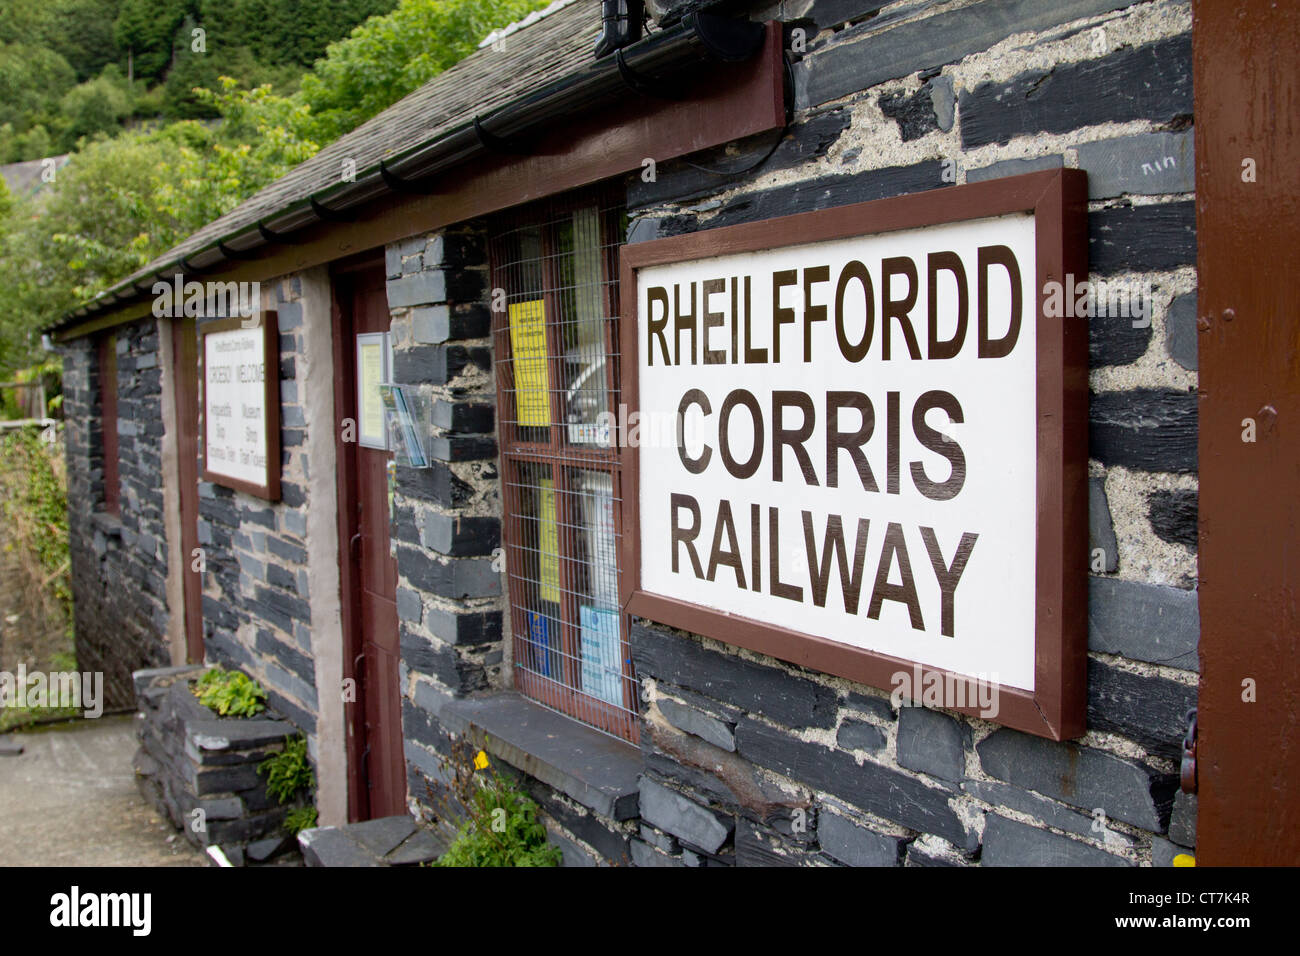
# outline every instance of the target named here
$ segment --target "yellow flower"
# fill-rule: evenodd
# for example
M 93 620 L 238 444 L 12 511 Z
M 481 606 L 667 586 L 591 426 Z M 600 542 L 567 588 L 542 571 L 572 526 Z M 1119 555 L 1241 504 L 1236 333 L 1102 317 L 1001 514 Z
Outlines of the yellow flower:
M 1186 854 L 1177 854 L 1172 861 L 1174 867 L 1196 867 L 1195 857 L 1187 854 Z
M 474 765 L 475 769 L 480 770 L 486 769 L 489 765 L 489 761 L 486 754 L 483 750 L 479 750 L 474 759 Z

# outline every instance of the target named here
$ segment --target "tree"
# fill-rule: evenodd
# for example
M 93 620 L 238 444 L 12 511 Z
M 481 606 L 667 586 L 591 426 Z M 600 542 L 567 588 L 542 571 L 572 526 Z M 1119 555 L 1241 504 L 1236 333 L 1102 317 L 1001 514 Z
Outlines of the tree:
M 80 138 L 118 130 L 123 119 L 131 113 L 133 104 L 132 93 L 118 67 L 110 62 L 99 77 L 74 87 L 65 94 L 60 102 L 61 117 L 66 123 L 63 140 L 66 149 L 72 149 Z
M 114 40 L 114 24 L 119 12 L 120 0 L 40 0 L 42 8 L 48 12 L 49 28 L 42 41 L 66 59 L 76 73 L 78 80 L 85 81 L 100 74 L 105 66 L 118 60 L 119 51 Z
M 0 44 L 0 124 L 9 123 L 19 132 L 26 132 L 56 109 L 58 100 L 75 83 L 75 73 L 65 59 L 57 53 L 44 47 L 18 43 Z
M 187 14 L 193 13 L 193 0 L 123 0 L 113 30 L 114 41 L 123 54 L 130 50 L 133 60 L 134 77 L 149 80 L 159 80 L 171 63 L 173 38 Z
M 330 44 L 325 57 L 303 79 L 299 96 L 312 112 L 311 136 L 319 142 L 329 142 L 368 119 L 474 51 L 481 40 L 494 29 L 509 24 L 546 5 L 546 0 L 403 0 L 393 13 L 366 21 L 346 39 Z
M 198 22 L 187 16 L 178 29 L 174 40 L 172 62 L 165 81 L 163 102 L 165 115 L 170 118 L 211 118 L 217 115 L 210 106 L 201 101 L 195 93 L 196 87 L 211 88 L 218 85 L 222 71 L 240 75 L 238 69 L 233 69 L 231 50 L 220 47 L 209 48 L 206 34 L 201 49 L 196 50 L 193 34 Z M 235 48 L 246 54 L 244 48 Z
M 162 186 L 158 198 L 160 209 L 170 220 L 187 225 L 190 232 L 231 210 L 246 198 L 282 176 L 317 151 L 319 146 L 299 133 L 306 125 L 306 107 L 273 94 L 269 86 L 243 91 L 233 78 L 221 77 L 221 93 L 203 90 L 198 97 L 223 119 L 217 132 L 192 124 L 172 124 L 171 133 L 185 133 L 198 148 L 190 148 L 179 154 L 169 181 Z
M 223 47 L 247 46 L 260 63 L 272 66 L 290 64 L 299 67 L 299 73 L 324 54 L 329 43 L 347 35 L 352 29 L 370 17 L 390 13 L 397 5 L 397 0 L 199 0 L 199 19 L 212 40 Z M 223 72 L 232 72 L 223 66 Z

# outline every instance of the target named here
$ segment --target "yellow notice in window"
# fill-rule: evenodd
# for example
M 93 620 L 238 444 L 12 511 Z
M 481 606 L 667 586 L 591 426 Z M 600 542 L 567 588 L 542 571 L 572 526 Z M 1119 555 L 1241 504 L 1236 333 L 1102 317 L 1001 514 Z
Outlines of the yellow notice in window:
M 550 420 L 544 302 L 540 299 L 510 304 L 508 311 L 516 393 L 515 397 L 518 425 L 548 427 Z
M 539 484 L 539 570 L 540 596 L 542 600 L 558 603 L 560 599 L 559 578 L 559 549 L 555 491 L 553 481 L 549 479 L 540 479 Z

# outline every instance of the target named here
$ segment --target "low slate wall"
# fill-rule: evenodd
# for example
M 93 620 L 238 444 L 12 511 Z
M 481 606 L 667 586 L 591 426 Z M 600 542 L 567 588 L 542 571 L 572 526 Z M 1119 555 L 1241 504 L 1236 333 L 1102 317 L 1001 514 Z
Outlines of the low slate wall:
M 267 859 L 280 850 L 296 845 L 282 827 L 289 807 L 282 806 L 267 791 L 265 774 L 258 774 L 258 763 L 282 750 L 285 738 L 299 733 L 293 725 L 268 711 L 256 718 L 220 717 L 199 702 L 192 692 L 192 680 L 205 670 L 199 666 L 136 671 L 134 677 L 138 701 L 136 735 L 141 744 L 133 763 L 141 792 L 157 812 L 178 828 L 189 842 L 201 848 L 218 845 L 234 863 L 243 864 L 247 853 L 255 860 Z

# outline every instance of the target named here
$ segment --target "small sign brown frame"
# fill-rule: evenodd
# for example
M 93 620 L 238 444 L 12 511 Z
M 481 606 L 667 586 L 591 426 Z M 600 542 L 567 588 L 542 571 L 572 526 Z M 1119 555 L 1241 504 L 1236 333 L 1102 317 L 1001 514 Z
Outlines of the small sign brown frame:
M 200 414 L 199 437 L 203 480 L 244 492 L 269 501 L 278 501 L 280 497 L 281 459 L 278 314 L 273 310 L 262 310 L 257 313 L 258 325 L 248 326 L 247 319 L 236 317 L 203 322 L 198 329 L 199 338 L 198 355 L 200 388 L 199 405 Z M 266 438 L 266 480 L 264 484 L 252 483 L 210 470 L 207 461 L 206 378 L 206 336 L 211 333 L 260 328 L 264 337 L 264 426 Z

